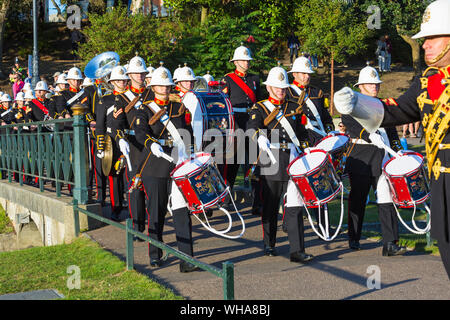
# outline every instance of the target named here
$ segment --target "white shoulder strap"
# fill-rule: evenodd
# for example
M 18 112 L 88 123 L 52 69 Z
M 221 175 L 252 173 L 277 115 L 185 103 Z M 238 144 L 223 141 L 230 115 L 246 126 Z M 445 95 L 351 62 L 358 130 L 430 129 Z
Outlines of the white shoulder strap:
M 69 106 L 80 97 L 81 97 L 82 94 L 84 94 L 84 89 L 83 89 L 80 91 L 74 96 L 66 102 L 66 105 Z
M 169 133 L 170 133 L 174 140 L 174 144 L 179 148 L 185 148 L 184 142 L 183 141 L 177 129 L 174 125 L 170 120 L 170 119 L 166 112 L 165 114 L 161 116 L 160 121 L 167 129 Z M 153 111 L 155 113 L 159 112 L 162 109 L 153 101 L 149 104 L 149 106 Z
M 286 118 L 281 110 L 280 110 L 276 117 L 276 118 L 282 126 L 286 131 L 289 137 L 294 144 L 298 147 L 300 147 L 300 143 L 292 127 L 289 122 Z M 263 103 L 269 111 L 270 112 L 272 112 L 275 108 L 275 106 L 268 100 L 267 100 L 263 102 Z
M 325 130 L 322 123 L 320 115 L 315 105 L 311 100 L 307 94 L 305 92 L 305 98 L 304 100 L 307 106 L 315 117 L 315 120 L 309 119 L 308 119 L 312 126 L 321 131 L 326 135 Z M 290 87 L 300 96 L 303 90 L 298 87 L 298 86 L 291 84 Z

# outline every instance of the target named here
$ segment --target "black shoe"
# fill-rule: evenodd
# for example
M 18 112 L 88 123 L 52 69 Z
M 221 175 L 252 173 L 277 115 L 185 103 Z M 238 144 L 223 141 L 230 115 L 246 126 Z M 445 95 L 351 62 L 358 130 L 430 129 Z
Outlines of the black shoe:
M 296 262 L 305 263 L 309 261 L 313 260 L 314 256 L 310 254 L 307 254 L 303 252 L 296 252 L 290 254 L 290 261 L 292 262 Z
M 274 247 L 265 247 L 264 250 L 264 255 L 267 256 L 276 256 L 278 255 L 277 252 Z
M 354 240 L 350 240 L 349 243 L 349 245 L 350 249 L 358 251 L 362 249 L 361 248 L 359 241 Z
M 160 259 L 150 259 L 150 267 L 155 268 L 160 267 L 162 264 L 162 260 Z
M 120 222 L 120 216 L 116 214 L 112 214 L 111 216 L 111 220 L 115 221 L 116 222 Z
M 394 242 L 389 242 L 383 246 L 382 255 L 385 256 L 392 256 L 401 255 L 405 253 L 406 251 L 406 247 L 400 246 L 399 246 Z
M 187 273 L 196 271 L 200 270 L 200 268 L 192 264 L 185 261 L 181 261 L 180 264 L 180 272 L 183 273 Z

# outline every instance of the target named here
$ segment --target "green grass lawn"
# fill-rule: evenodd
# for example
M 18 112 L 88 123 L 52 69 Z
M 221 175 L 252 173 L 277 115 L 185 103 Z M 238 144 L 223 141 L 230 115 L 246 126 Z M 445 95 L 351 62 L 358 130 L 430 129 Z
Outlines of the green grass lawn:
M 0 207 L 0 234 L 13 232 L 14 230 L 12 224 L 12 223 L 8 217 L 7 216 L 5 211 L 1 205 Z
M 152 281 L 147 277 L 135 271 L 127 271 L 124 262 L 110 253 L 104 250 L 96 243 L 84 238 L 79 238 L 70 244 L 26 249 L 17 251 L 0 253 L 0 294 L 5 294 L 44 289 L 56 289 L 69 300 L 142 300 L 179 300 L 184 298 L 175 295 L 172 291 Z M 77 266 L 80 271 L 80 289 L 68 289 L 73 283 L 74 271 L 68 273 L 69 266 Z

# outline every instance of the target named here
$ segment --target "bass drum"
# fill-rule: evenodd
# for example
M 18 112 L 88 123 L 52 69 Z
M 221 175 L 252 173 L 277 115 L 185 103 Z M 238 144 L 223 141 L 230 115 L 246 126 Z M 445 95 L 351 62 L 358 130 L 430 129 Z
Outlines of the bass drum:
M 233 141 L 235 126 L 234 117 L 231 104 L 227 96 L 221 92 L 188 91 L 184 96 L 182 101 L 191 114 L 191 123 L 195 140 L 196 149 L 205 151 L 215 155 L 222 154 L 234 154 L 234 148 Z

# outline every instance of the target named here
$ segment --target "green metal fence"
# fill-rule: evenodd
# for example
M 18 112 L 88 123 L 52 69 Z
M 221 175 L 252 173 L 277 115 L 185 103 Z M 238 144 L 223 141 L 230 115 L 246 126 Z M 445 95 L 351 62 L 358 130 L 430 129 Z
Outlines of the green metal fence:
M 39 188 L 43 193 L 45 182 L 53 182 L 57 197 L 61 196 L 62 185 L 69 185 L 74 197 L 81 203 L 85 204 L 88 200 L 88 190 L 87 185 L 88 175 L 87 124 L 84 118 L 84 107 L 78 106 L 73 108 L 73 118 L 53 120 L 29 123 L 2 125 L 0 131 L 0 170 L 4 179 L 6 174 L 11 183 L 15 174 L 19 183 L 23 185 L 25 176 L 31 179 L 38 178 Z
M 78 236 L 80 232 L 79 219 L 79 214 L 80 212 L 90 217 L 105 223 L 126 231 L 126 263 L 128 271 L 134 269 L 134 255 L 133 236 L 135 236 L 167 252 L 167 253 L 172 254 L 180 259 L 188 262 L 223 279 L 223 288 L 224 300 L 234 300 L 234 264 L 230 262 L 225 262 L 221 265 L 224 267 L 220 269 L 208 264 L 202 262 L 159 241 L 152 239 L 148 236 L 140 232 L 133 230 L 132 223 L 132 219 L 127 219 L 125 225 L 100 216 L 78 206 L 77 200 L 74 199 L 73 205 L 75 232 L 75 236 Z

